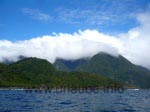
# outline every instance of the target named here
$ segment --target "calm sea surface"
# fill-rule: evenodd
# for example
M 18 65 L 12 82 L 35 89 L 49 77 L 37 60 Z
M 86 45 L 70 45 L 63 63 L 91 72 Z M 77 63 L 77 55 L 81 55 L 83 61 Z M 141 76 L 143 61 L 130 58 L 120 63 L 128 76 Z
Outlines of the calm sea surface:
M 79 92 L 75 93 L 67 92 L 59 92 L 53 91 L 49 93 L 41 92 L 35 92 L 27 93 L 26 91 L 22 90 L 0 90 L 0 112 L 51 112 L 150 112 L 150 90 L 127 90 L 122 93 L 114 93 L 108 92 L 110 93 L 105 93 L 100 91 L 97 93 L 83 93 Z

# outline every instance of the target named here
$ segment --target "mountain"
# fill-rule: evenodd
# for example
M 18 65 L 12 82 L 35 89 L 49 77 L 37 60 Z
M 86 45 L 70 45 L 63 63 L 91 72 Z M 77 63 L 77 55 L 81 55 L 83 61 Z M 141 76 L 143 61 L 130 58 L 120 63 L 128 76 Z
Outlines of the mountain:
M 57 70 L 62 71 L 76 71 L 76 69 L 79 65 L 84 63 L 86 60 L 87 59 L 70 60 L 56 59 L 55 63 L 53 64 L 56 68 Z
M 9 71 L 11 71 L 13 73 L 26 74 L 27 71 L 27 73 L 40 74 L 49 74 L 55 72 L 55 68 L 52 64 L 45 60 L 36 58 L 25 58 L 15 63 L 10 64 L 9 67 Z
M 126 85 L 117 81 L 111 80 L 113 79 L 106 78 L 103 76 L 90 73 L 82 72 L 69 72 L 57 71 L 53 65 L 47 61 L 42 59 L 34 58 L 26 58 L 14 63 L 13 63 L 9 65 L 5 68 L 6 65 L 2 64 L 1 63 L 0 69 L 1 73 L 0 74 L 0 87 L 34 87 L 34 88 L 40 85 L 43 85 L 53 87 L 59 87 L 57 88 L 64 87 L 66 88 L 71 87 L 95 87 L 114 86 L 121 86 Z
M 98 74 L 100 74 L 106 77 L 113 79 L 130 84 L 132 84 L 142 88 L 150 88 L 150 71 L 145 68 L 132 64 L 132 63 L 122 56 L 120 55 L 117 57 L 112 56 L 105 53 L 100 53 L 93 56 L 93 57 L 87 60 L 87 59 L 82 62 L 84 63 L 78 63 L 78 66 L 72 71 L 79 71 L 91 73 Z M 61 62 L 65 67 L 69 68 L 69 65 L 62 62 Z M 58 64 L 57 66 L 59 66 Z
M 0 74 L 0 85 L 3 86 L 27 86 L 32 85 L 45 84 L 50 82 L 50 77 L 51 73 L 53 75 L 56 71 L 55 67 L 53 67 L 53 65 L 47 61 L 42 59 L 34 58 L 26 58 L 14 63 L 7 65 L 7 69 Z
M 7 67 L 8 66 L 2 63 L 0 63 L 0 73 L 4 72 L 6 69 Z

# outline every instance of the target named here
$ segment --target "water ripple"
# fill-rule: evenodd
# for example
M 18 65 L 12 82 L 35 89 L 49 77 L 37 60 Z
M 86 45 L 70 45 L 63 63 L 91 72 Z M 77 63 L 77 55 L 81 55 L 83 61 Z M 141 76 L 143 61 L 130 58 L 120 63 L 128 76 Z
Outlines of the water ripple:
M 106 93 L 89 94 L 83 93 L 85 94 L 75 93 L 77 94 L 65 93 L 55 93 L 57 92 L 51 93 L 27 93 L 21 90 L 20 91 L 10 90 L 0 91 L 0 112 L 29 112 L 27 111 L 34 112 L 150 112 L 150 91 L 148 90 L 144 90 L 134 91 L 128 90 L 121 94 L 117 93 L 108 94 Z

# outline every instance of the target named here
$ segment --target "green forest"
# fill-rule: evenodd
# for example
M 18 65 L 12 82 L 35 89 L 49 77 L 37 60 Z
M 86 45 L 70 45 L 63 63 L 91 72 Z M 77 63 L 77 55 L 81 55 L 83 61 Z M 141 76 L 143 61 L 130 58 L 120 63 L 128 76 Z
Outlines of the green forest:
M 60 71 L 56 70 L 56 69 L 52 64 L 45 60 L 36 58 L 26 58 L 17 62 L 7 65 L 1 63 L 0 66 L 0 87 L 19 87 L 23 88 L 30 87 L 35 88 L 41 86 L 45 87 L 58 88 L 83 88 L 98 87 L 102 88 L 103 87 L 122 87 L 126 85 L 127 87 L 127 84 L 122 83 L 106 77 L 99 75 L 90 73 L 73 71 L 69 72 Z

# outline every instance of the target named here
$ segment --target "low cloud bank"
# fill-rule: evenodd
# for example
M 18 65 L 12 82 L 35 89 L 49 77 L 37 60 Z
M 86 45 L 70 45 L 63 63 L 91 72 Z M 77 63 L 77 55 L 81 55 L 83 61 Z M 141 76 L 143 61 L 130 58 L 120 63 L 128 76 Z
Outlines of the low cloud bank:
M 58 58 L 70 60 L 77 60 L 75 59 L 90 57 L 98 53 L 99 52 L 105 52 L 112 55 L 116 56 L 118 55 L 118 51 L 115 47 L 117 39 L 114 38 L 116 37 L 110 37 L 102 34 L 94 30 L 86 30 L 84 31 L 79 31 L 78 33 L 70 34 L 63 34 L 63 33 L 52 35 L 54 36 L 46 36 L 35 38 L 29 40 L 14 42 L 14 43 L 10 41 L 6 40 L 0 41 L 0 61 L 7 59 L 10 61 L 17 61 L 19 56 L 21 55 L 27 57 L 35 57 L 45 59 L 53 63 L 57 57 Z
M 39 37 L 33 38 L 29 40 L 19 41 L 16 42 L 12 42 L 8 40 L 0 40 L 0 61 L 2 62 L 6 60 L 11 61 L 17 61 L 19 56 L 31 57 L 35 57 L 45 59 L 52 63 L 58 58 L 69 60 L 75 60 L 80 58 L 84 58 L 91 57 L 96 54 L 100 52 L 105 52 L 111 55 L 115 56 L 122 55 L 133 63 L 139 65 L 146 67 L 150 69 L 150 30 L 149 32 L 150 26 L 150 13 L 146 12 L 147 13 L 138 14 L 137 16 L 137 20 L 138 20 L 140 24 L 138 27 L 131 29 L 126 33 L 124 34 L 120 34 L 117 36 L 112 36 L 105 34 L 102 33 L 95 30 L 90 30 L 88 29 L 83 31 L 79 30 L 79 31 L 72 34 L 62 33 L 50 35 Z

